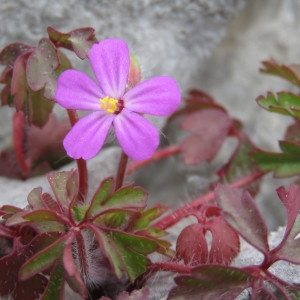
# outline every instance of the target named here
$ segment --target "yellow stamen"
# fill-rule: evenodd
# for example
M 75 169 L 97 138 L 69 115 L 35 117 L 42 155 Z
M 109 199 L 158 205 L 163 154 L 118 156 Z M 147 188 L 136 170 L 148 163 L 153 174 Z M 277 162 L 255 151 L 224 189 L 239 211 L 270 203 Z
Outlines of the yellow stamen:
M 118 100 L 114 98 L 111 98 L 107 96 L 99 100 L 100 104 L 100 108 L 105 110 L 109 113 L 111 114 L 117 111 L 118 107 Z

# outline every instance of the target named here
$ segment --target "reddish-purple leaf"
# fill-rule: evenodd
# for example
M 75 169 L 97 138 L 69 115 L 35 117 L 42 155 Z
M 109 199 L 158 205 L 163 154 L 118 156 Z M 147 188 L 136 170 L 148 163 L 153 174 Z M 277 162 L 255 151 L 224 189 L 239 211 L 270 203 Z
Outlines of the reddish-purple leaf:
M 58 213 L 64 213 L 61 211 L 61 207 L 58 204 L 52 197 L 51 195 L 47 193 L 43 193 L 41 196 L 41 200 L 44 206 L 50 210 L 54 211 Z
M 295 222 L 296 219 L 299 213 L 300 207 L 300 188 L 295 186 L 296 185 L 290 185 L 288 192 L 283 186 L 282 186 L 277 189 L 277 193 L 280 199 L 284 205 L 286 209 L 287 215 L 287 224 L 286 233 L 284 234 L 289 234 L 290 231 Z
M 192 89 L 194 90 L 190 90 L 188 95 L 184 100 L 185 105 L 180 109 L 175 111 L 169 118 L 169 120 L 172 120 L 177 117 L 190 114 L 195 112 L 196 111 L 204 109 L 218 109 L 224 111 L 226 110 L 221 106 L 222 105 L 217 104 L 211 96 L 204 92 L 200 90 Z
M 208 262 L 208 249 L 207 242 L 205 236 L 205 231 L 202 224 L 193 224 L 184 228 L 178 237 L 176 247 L 176 256 L 181 259 L 183 259 L 185 264 L 194 266 L 206 263 Z
M 191 275 L 184 275 L 176 277 L 175 281 L 178 286 L 172 289 L 168 296 L 168 300 L 199 299 L 213 299 L 231 300 L 236 298 L 242 291 L 251 286 L 252 280 L 251 276 L 239 269 L 231 267 L 216 266 L 212 265 L 207 265 L 194 268 Z
M 192 135 L 186 138 L 181 145 L 181 149 L 184 161 L 188 165 L 195 165 L 203 161 L 211 161 L 216 156 L 228 134 L 232 124 L 232 120 L 227 113 L 219 109 L 203 109 L 205 110 L 200 110 L 186 116 L 181 123 L 182 128 L 192 133 Z
M 29 299 L 38 299 L 43 292 L 46 286 L 48 281 L 45 276 L 38 274 L 34 275 L 30 278 L 20 281 L 18 277 L 19 271 L 22 265 L 28 261 L 28 257 L 57 240 L 59 236 L 57 233 L 45 233 L 47 234 L 42 234 L 33 239 L 30 243 L 25 246 L 20 243 L 19 239 L 15 239 L 13 249 L 10 254 L 5 256 L 0 259 L 0 295 L 3 296 L 10 294 L 12 299 L 18 300 Z
M 27 201 L 32 209 L 44 209 L 45 207 L 42 202 L 41 199 L 42 192 L 42 188 L 40 187 L 36 188 L 35 188 L 28 194 Z
M 300 231 L 300 219 L 299 215 L 300 205 L 300 188 L 293 185 L 292 184 L 287 192 L 283 186 L 277 189 L 278 196 L 285 206 L 287 213 L 287 223 L 286 230 L 281 242 L 273 251 L 278 258 L 284 260 L 292 262 L 296 264 L 300 264 L 300 257 L 299 253 L 300 243 L 299 235 Z
M 27 61 L 26 72 L 26 76 L 29 87 L 34 91 L 38 91 L 44 89 L 45 87 L 44 96 L 49 99 L 52 99 L 56 88 L 56 82 L 53 73 L 59 66 L 59 58 L 55 47 L 50 40 L 44 38 L 40 40 L 38 47 L 32 52 Z
M 44 97 L 44 90 L 42 89 L 38 90 L 35 92 L 28 86 L 26 76 L 26 70 L 28 63 L 28 55 L 31 54 L 26 52 L 18 57 L 15 62 L 12 76 L 11 85 L 11 93 L 14 98 L 14 104 L 17 110 L 23 110 L 24 113 L 29 122 L 41 127 L 46 123 L 48 116 L 52 109 L 54 102 L 49 100 Z M 38 70 L 32 70 L 32 72 L 38 73 Z M 38 74 L 35 75 L 38 76 Z
M 249 193 L 235 188 L 231 188 L 227 186 L 223 185 L 219 185 L 216 190 L 217 201 L 222 210 L 222 215 L 228 224 L 233 228 L 246 240 L 252 245 L 259 250 L 265 254 L 269 252 L 268 239 L 267 240 L 268 234 L 267 227 L 254 201 Z
M 70 32 L 70 35 L 69 40 L 71 41 L 74 51 L 77 55 L 79 58 L 84 59 L 88 57 L 88 54 L 92 45 L 96 41 L 94 33 L 95 30 L 93 28 L 87 27 L 88 28 L 84 28 L 76 29 Z
M 14 64 L 14 67 L 11 82 L 11 94 L 14 98 L 14 104 L 17 110 L 21 110 L 22 109 L 24 105 L 28 106 L 28 88 L 26 78 L 26 64 L 28 57 L 29 53 L 25 53 L 22 55 L 18 56 Z M 30 114 L 27 112 L 26 116 Z
M 240 244 L 239 237 L 233 229 L 229 227 L 222 217 L 216 217 L 207 221 L 206 225 L 211 233 L 212 235 L 211 247 L 209 253 L 209 263 L 218 263 L 224 265 L 228 265 L 236 256 L 239 252 L 240 248 Z
M 90 27 L 80 28 L 71 31 L 67 33 L 62 33 L 58 31 L 52 27 L 48 27 L 47 29 L 50 40 L 58 47 L 63 47 L 72 50 L 76 53 L 79 58 L 83 59 L 87 58 L 90 49 L 93 43 L 97 41 L 94 34 L 94 29 Z
M 116 300 L 146 300 L 150 299 L 150 290 L 146 288 L 142 288 L 144 289 L 136 290 L 135 290 L 130 293 L 129 293 L 125 291 L 121 292 L 117 297 Z M 98 300 L 105 300 L 105 297 L 102 297 Z
M 16 60 L 20 55 L 33 49 L 33 47 L 29 45 L 22 43 L 13 43 L 11 44 L 10 44 L 4 48 L 2 50 L 0 53 L 0 64 L 10 67 L 14 67 L 13 66 Z
M 300 139 L 300 120 L 296 119 L 294 119 L 294 123 L 287 127 L 287 129 L 285 133 L 284 140 L 289 141 L 287 142 L 297 143 L 295 144 L 299 143 Z

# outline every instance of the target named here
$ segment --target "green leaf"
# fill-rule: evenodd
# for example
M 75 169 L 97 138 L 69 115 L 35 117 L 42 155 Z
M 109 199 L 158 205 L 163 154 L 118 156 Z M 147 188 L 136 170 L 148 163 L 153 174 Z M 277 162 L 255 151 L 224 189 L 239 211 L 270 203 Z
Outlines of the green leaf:
M 64 288 L 64 282 L 65 284 L 64 275 L 64 269 L 62 265 L 61 264 L 57 264 L 53 269 L 50 276 L 49 281 L 45 290 L 41 298 L 41 300 L 45 300 L 62 299 Z
M 111 195 L 113 188 L 113 183 L 112 179 L 106 179 L 100 187 L 100 188 L 95 195 L 92 201 L 91 206 L 87 213 L 87 217 L 95 217 L 106 212 L 108 213 L 113 210 L 121 210 L 134 209 L 141 208 L 146 206 L 147 197 L 147 193 L 143 188 L 130 185 L 121 188 Z
M 86 214 L 86 212 L 89 206 L 87 205 L 82 205 L 80 206 L 73 206 L 72 209 L 73 213 L 74 211 L 75 220 L 78 222 L 82 221 L 84 218 Z
M 241 270 L 231 267 L 207 266 L 195 267 L 192 271 L 192 275 L 185 275 L 176 277 L 175 280 L 177 287 L 173 288 L 169 294 L 168 299 L 173 300 L 198 299 L 234 299 L 245 289 L 251 285 L 252 278 L 246 273 Z
M 283 153 L 276 153 L 261 151 L 253 153 L 253 157 L 258 164 L 260 169 L 263 171 L 274 171 L 274 175 L 277 177 L 287 177 L 296 175 L 300 175 L 300 145 L 296 144 L 296 143 L 284 141 L 280 141 L 279 145 Z
M 33 124 L 41 128 L 42 127 L 47 123 L 49 115 L 50 114 L 55 103 L 54 101 L 51 101 L 44 97 L 44 90 L 42 90 L 34 92 L 30 90 L 29 89 L 28 96 L 30 110 L 29 113 L 29 118 Z
M 296 64 L 284 65 L 285 64 L 279 65 L 274 59 L 267 61 L 263 61 L 262 63 L 264 67 L 259 70 L 263 73 L 265 73 L 270 74 L 281 77 L 300 87 L 300 65 Z
M 25 280 L 35 275 L 36 274 L 45 270 L 52 266 L 56 261 L 62 258 L 65 241 L 68 236 L 65 235 L 58 239 L 53 243 L 47 247 L 37 253 L 24 263 L 20 269 L 19 273 L 19 277 L 21 280 Z
M 91 217 L 94 216 L 104 209 L 100 206 L 104 203 L 113 192 L 114 190 L 114 182 L 113 178 L 107 178 L 102 182 L 92 199 L 90 207 L 87 212 L 87 217 Z
M 77 171 L 73 170 L 68 172 L 69 171 L 54 172 L 47 175 L 47 178 L 55 195 L 57 202 L 63 207 L 67 209 L 72 199 L 70 199 L 68 194 L 67 185 L 69 180 L 74 174 L 75 172 L 77 175 Z
M 169 209 L 168 207 L 157 204 L 156 206 L 147 210 L 145 210 L 141 212 L 142 214 L 135 222 L 133 228 L 135 230 L 140 230 L 145 228 L 149 226 L 151 222 L 157 219 Z
M 271 112 L 274 112 L 279 113 L 284 115 L 288 115 L 293 117 L 300 118 L 300 96 L 297 95 L 290 92 L 280 92 L 275 95 L 269 91 L 266 97 L 262 96 L 259 96 L 256 100 L 260 106 Z
M 31 212 L 25 213 L 23 214 L 23 218 L 26 220 L 33 222 L 37 222 L 54 221 L 68 224 L 61 216 L 54 212 L 49 210 L 43 209 L 39 209 L 41 210 L 35 210 Z
M 130 186 L 123 187 L 120 189 L 109 198 L 105 203 L 105 208 L 111 208 L 109 209 L 116 208 L 137 208 L 146 207 L 147 193 L 144 189 L 140 187 L 136 187 L 132 185 L 128 185 Z
M 27 198 L 27 200 L 32 209 L 44 209 L 44 206 L 42 202 L 41 203 L 42 188 L 40 187 L 36 188 L 34 188 L 29 194 Z
M 105 233 L 94 226 L 91 226 L 91 228 L 95 233 L 99 243 L 104 251 L 104 255 L 108 258 L 115 273 L 118 278 L 121 278 L 124 271 L 128 274 L 130 281 L 133 282 L 138 276 L 142 274 L 146 271 L 146 267 L 149 265 L 150 261 L 145 255 L 149 254 L 155 251 L 158 247 L 157 243 L 150 239 L 132 234 L 112 231 Z

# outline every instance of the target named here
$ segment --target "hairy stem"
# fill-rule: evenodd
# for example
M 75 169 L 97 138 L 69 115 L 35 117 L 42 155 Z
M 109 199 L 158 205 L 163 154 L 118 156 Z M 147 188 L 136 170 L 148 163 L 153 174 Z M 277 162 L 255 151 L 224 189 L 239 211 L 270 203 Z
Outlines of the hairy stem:
M 169 271 L 178 273 L 183 274 L 187 274 L 191 272 L 191 267 L 187 266 L 188 265 L 181 264 L 174 262 L 155 262 L 157 263 L 152 263 L 149 267 L 150 270 L 155 272 L 156 271 Z
M 117 173 L 116 178 L 115 190 L 118 190 L 123 184 L 126 169 L 128 160 L 128 156 L 122 151 L 120 159 Z
M 79 200 L 84 201 L 88 191 L 88 175 L 86 161 L 82 159 L 78 159 L 76 160 L 79 176 Z M 75 110 L 71 110 L 69 109 L 67 110 L 70 122 L 72 126 L 73 127 L 78 120 L 79 119 L 77 114 Z
M 212 191 L 200 197 L 193 200 L 182 207 L 179 208 L 173 212 L 157 222 L 153 224 L 153 228 L 154 227 L 164 230 L 172 226 L 185 217 L 192 211 L 207 203 L 215 200 L 215 195 L 214 191 Z M 239 188 L 247 185 L 262 177 L 265 173 L 259 171 L 255 171 L 248 175 L 227 185 L 233 188 Z
M 148 159 L 141 161 L 135 161 L 130 163 L 126 171 L 126 175 L 129 175 L 138 169 L 150 163 L 160 160 L 179 153 L 180 152 L 180 148 L 179 145 L 171 145 L 173 146 L 166 147 L 162 149 L 156 151 L 152 157 Z

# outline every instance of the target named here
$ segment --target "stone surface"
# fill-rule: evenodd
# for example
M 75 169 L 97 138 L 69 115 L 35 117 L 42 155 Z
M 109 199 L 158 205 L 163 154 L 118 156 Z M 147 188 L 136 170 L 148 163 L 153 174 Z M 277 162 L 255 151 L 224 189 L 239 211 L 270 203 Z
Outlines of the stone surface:
M 73 0 L 56 2 L 43 0 L 28 1 L 24 0 L 0 1 L 0 48 L 11 42 L 20 41 L 36 44 L 41 37 L 45 36 L 46 27 L 50 25 L 62 31 L 68 31 L 78 27 L 87 26 L 95 27 L 98 38 L 116 37 L 125 39 L 140 61 L 145 77 L 165 74 L 172 76 L 178 80 L 184 94 L 190 88 L 200 88 L 211 94 L 235 116 L 245 123 L 246 130 L 262 148 L 272 150 L 278 150 L 277 140 L 281 138 L 290 119 L 261 110 L 255 102 L 256 97 L 270 90 L 274 92 L 285 89 L 296 91 L 291 85 L 280 79 L 258 73 L 261 61 L 272 57 L 284 63 L 299 63 L 299 52 L 300 2 L 296 0 L 202 0 L 194 1 L 190 0 L 158 1 L 154 0 L 134 1 L 128 0 L 104 1 L 77 1 Z M 169 164 L 162 164 L 148 168 L 149 174 L 142 182 L 146 182 L 151 175 L 153 179 L 148 185 L 152 194 L 152 199 L 166 203 L 165 199 L 172 199 L 168 204 L 178 206 L 201 191 L 201 185 L 206 186 L 209 169 L 205 164 L 201 174 L 192 170 L 188 173 L 182 173 L 181 166 L 170 169 Z M 268 176 L 264 181 L 263 192 L 258 200 L 268 218 L 268 222 L 271 228 L 284 223 L 284 213 L 275 192 L 275 187 L 289 181 L 275 180 Z M 29 191 L 33 188 L 40 185 L 47 190 L 48 186 L 43 177 L 21 182 L 0 178 L 1 202 L 22 206 Z M 116 161 L 119 154 L 117 149 L 106 149 L 95 161 L 90 162 L 93 184 L 97 184 L 103 177 L 111 175 L 116 168 Z M 158 275 L 150 286 L 153 290 L 153 299 L 163 299 L 166 293 L 165 286 L 161 284 L 163 278 Z M 246 246 L 236 261 L 237 265 L 253 263 L 257 257 L 256 252 Z M 279 272 L 287 279 L 294 281 L 297 276 L 297 269 L 292 265 L 292 271 L 283 264 L 274 271 Z M 8 130 L 9 119 L 8 110 L 0 109 L 1 132 Z M 164 188 L 163 180 L 167 175 L 178 188 L 172 194 Z M 6 133 L 0 136 L 0 143 L 10 143 Z M 87 69 L 87 64 L 76 61 L 75 66 L 82 69 Z M 248 3 L 233 21 L 233 18 L 246 2 Z M 269 237 L 280 236 L 282 229 Z M 67 169 L 75 166 L 70 164 Z

